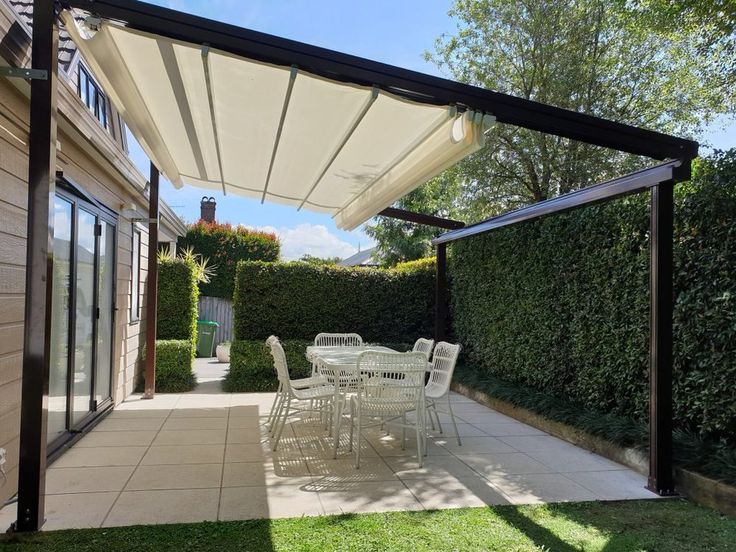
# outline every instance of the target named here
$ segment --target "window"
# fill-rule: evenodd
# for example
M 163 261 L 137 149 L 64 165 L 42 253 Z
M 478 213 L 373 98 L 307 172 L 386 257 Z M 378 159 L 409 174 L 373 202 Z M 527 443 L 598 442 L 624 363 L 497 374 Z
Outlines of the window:
M 139 321 L 140 317 L 140 272 L 141 238 L 141 231 L 136 228 L 134 222 L 132 233 L 132 251 L 131 274 L 131 299 L 130 316 L 131 322 Z
M 90 75 L 88 71 L 80 64 L 79 67 L 78 95 L 104 127 L 107 128 L 107 102 L 106 97 L 99 86 Z

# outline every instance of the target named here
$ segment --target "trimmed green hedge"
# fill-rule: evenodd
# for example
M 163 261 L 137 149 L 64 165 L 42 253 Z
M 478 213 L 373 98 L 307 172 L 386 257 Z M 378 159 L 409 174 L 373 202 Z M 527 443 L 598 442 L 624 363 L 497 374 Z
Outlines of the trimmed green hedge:
M 454 331 L 464 346 L 468 361 L 490 375 L 580 403 L 588 408 L 634 419 L 648 419 L 649 208 L 647 195 L 640 195 L 501 230 L 455 243 L 449 263 Z M 674 409 L 677 426 L 706 437 L 736 442 L 736 252 L 736 152 L 731 151 L 697 163 L 692 182 L 677 186 L 675 222 L 675 308 Z
M 156 340 L 156 392 L 173 393 L 190 391 L 196 387 L 196 377 L 192 369 L 192 363 L 194 355 L 194 346 L 190 340 Z
M 209 223 L 201 220 L 189 226 L 186 236 L 179 238 L 178 243 L 180 247 L 192 247 L 194 252 L 208 259 L 215 273 L 208 283 L 200 283 L 201 293 L 205 296 L 232 299 L 236 266 L 239 261 L 259 261 L 276 262 L 280 257 L 280 243 L 274 234 L 250 230 L 244 227 L 223 223 Z
M 199 291 L 195 267 L 189 262 L 178 259 L 159 259 L 157 315 L 157 338 L 167 340 L 187 340 L 196 344 Z
M 434 266 L 426 263 L 400 270 L 323 266 L 300 262 L 280 263 L 240 262 L 237 269 L 234 300 L 234 335 L 237 340 L 265 340 L 271 333 L 286 339 L 312 340 L 319 332 L 357 332 L 368 342 L 412 342 L 419 337 L 432 335 L 434 308 Z
M 272 358 L 269 350 L 264 341 L 247 340 L 249 341 L 235 341 L 231 344 L 230 355 L 230 368 L 223 382 L 223 389 L 227 392 L 257 392 L 276 391 L 278 384 Z M 299 378 L 311 376 L 312 367 L 305 357 L 306 347 L 313 344 L 313 340 L 283 340 L 282 344 L 286 355 L 291 378 Z M 385 345 L 399 351 L 406 351 L 411 349 L 411 345 L 398 343 Z

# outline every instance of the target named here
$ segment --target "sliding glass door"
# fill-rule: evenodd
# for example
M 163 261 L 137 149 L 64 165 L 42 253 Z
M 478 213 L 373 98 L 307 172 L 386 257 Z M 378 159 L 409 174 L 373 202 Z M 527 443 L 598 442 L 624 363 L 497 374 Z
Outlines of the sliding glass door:
M 62 188 L 55 199 L 54 268 L 52 287 L 52 332 L 49 395 L 48 439 L 51 452 L 77 431 L 81 430 L 111 399 L 111 391 L 114 325 L 115 243 L 115 218 L 113 213 L 89 198 L 83 198 Z

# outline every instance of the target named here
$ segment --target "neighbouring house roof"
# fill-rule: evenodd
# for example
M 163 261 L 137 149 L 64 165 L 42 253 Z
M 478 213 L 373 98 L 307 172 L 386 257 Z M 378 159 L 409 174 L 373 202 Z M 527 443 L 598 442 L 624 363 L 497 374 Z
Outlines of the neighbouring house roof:
M 74 42 L 64 26 L 60 24 L 59 33 L 58 60 L 60 68 L 68 73 L 77 49 Z M 21 21 L 27 25 L 29 29 L 32 28 L 33 18 L 33 0 L 6 0 L 18 15 Z M 83 18 L 80 14 L 75 16 L 79 18 Z
M 93 25 L 79 24 L 80 18 L 67 11 L 61 15 L 76 43 L 139 143 L 167 178 L 178 187 L 188 184 L 332 215 L 338 227 L 351 230 L 415 188 L 482 147 L 486 131 L 495 120 L 492 114 L 412 100 L 374 87 L 325 78 L 296 68 L 270 64 L 234 55 L 199 44 L 183 42 L 123 26 L 112 21 L 95 19 Z
M 373 257 L 376 251 L 375 247 L 359 251 L 359 252 L 339 262 L 338 265 L 347 267 L 354 266 L 376 266 L 380 263 Z

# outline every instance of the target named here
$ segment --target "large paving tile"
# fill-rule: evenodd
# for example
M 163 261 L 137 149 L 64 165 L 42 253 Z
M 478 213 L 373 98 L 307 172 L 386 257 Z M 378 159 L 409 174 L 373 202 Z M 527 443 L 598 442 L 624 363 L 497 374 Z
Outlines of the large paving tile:
M 230 418 L 245 417 L 249 417 L 268 416 L 271 406 L 269 403 L 268 406 L 262 405 L 246 405 L 232 406 L 230 409 Z
M 10 504 L 0 508 L 0 531 L 5 532 L 17 519 L 17 501 L 16 503 Z
M 584 501 L 597 500 L 597 495 L 560 474 L 529 474 L 517 475 L 504 474 L 487 477 L 493 486 L 497 489 L 513 504 L 527 504 L 551 502 Z
M 162 426 L 164 422 L 164 418 L 110 418 L 104 420 L 94 428 L 93 432 L 120 431 L 126 431 L 126 432 L 143 430 L 144 431 L 158 431 Z
M 198 464 L 221 463 L 223 460 L 225 445 L 222 444 L 218 445 L 177 445 L 151 446 L 141 461 L 141 465 L 174 464 Z
M 222 487 L 264 486 L 295 485 L 310 484 L 313 479 L 304 460 L 293 460 L 291 461 L 278 461 L 274 463 L 260 462 L 225 463 L 222 482 Z
M 531 435 L 527 436 L 508 436 L 498 438 L 520 452 L 524 452 L 528 453 L 553 450 L 566 450 L 570 451 L 579 450 L 583 450 L 563 440 L 550 435 Z
M 427 428 L 430 434 L 435 437 L 453 437 L 459 434 L 461 438 L 465 437 L 484 436 L 488 436 L 480 429 L 471 424 L 456 420 L 457 424 L 457 433 L 456 435 L 455 429 L 451 422 L 441 421 L 442 427 L 442 433 L 440 433 L 439 428 L 432 430 L 430 425 Z
M 235 487 L 223 488 L 220 503 L 219 520 L 239 520 L 246 519 L 295 517 L 324 515 L 324 511 L 319 500 L 317 493 L 308 491 L 298 485 L 285 485 L 273 487 Z
M 121 409 L 121 407 L 117 407 L 105 417 L 108 419 L 129 419 L 152 418 L 167 418 L 173 409 L 170 408 L 165 408 L 150 410 L 137 409 L 133 410 L 129 409 Z
M 281 453 L 282 455 L 289 450 L 284 441 L 282 447 L 280 443 L 279 451 L 272 453 L 269 450 L 268 443 L 228 443 L 226 446 L 224 461 L 227 463 L 234 462 L 263 462 L 271 458 L 275 454 Z M 298 447 L 294 452 L 299 455 Z
M 447 437 L 442 440 L 435 439 L 435 443 L 445 448 L 455 454 L 480 453 L 511 453 L 516 452 L 515 449 L 506 443 L 494 437 L 486 436 L 481 437 L 468 437 L 462 439 L 462 445 L 458 445 L 457 441 L 453 438 Z
M 647 482 L 646 477 L 630 470 L 615 471 L 589 472 L 566 473 L 565 476 L 594 493 L 602 500 L 654 499 L 661 497 L 645 488 Z
M 204 417 L 200 418 L 192 417 L 172 417 L 166 421 L 162 427 L 162 431 L 177 430 L 208 430 L 225 429 L 227 426 L 227 417 Z
M 240 417 L 231 417 L 228 421 L 228 429 L 252 429 L 265 427 L 266 417 L 248 416 L 242 416 Z
M 392 481 L 397 482 L 398 478 L 391 468 L 380 458 L 370 458 L 362 459 L 360 468 L 356 469 L 354 459 L 339 459 L 335 460 L 331 459 L 306 459 L 310 473 L 314 478 L 314 485 L 321 489 L 337 489 L 348 488 L 358 482 L 373 481 Z
M 116 447 L 80 448 L 73 447 L 52 464 L 53 468 L 108 466 L 134 466 L 139 463 L 148 449 L 148 447 L 142 446 Z
M 415 459 L 403 457 L 386 457 L 385 461 L 398 477 L 403 480 L 412 479 L 426 479 L 430 478 L 435 479 L 446 476 L 456 478 L 479 477 L 476 473 L 464 463 L 456 457 L 447 455 L 449 456 L 428 456 L 424 458 L 422 467 L 419 467 L 418 463 Z
M 329 488 L 319 490 L 318 494 L 326 515 L 336 514 L 370 512 L 401 511 L 423 510 L 422 505 L 412 493 L 399 481 L 379 481 L 377 482 L 358 482 L 338 488 Z
M 545 450 L 529 452 L 529 456 L 553 469 L 554 471 L 562 473 L 573 472 L 615 470 L 625 469 L 624 466 L 581 448 L 576 447 L 571 449 L 565 448 Z
M 237 428 L 229 427 L 226 436 L 228 444 L 253 444 L 262 442 L 264 440 L 268 439 L 268 434 L 260 427 L 255 427 Z
M 72 529 L 91 528 L 99 527 L 118 496 L 119 492 L 101 492 L 95 493 L 61 494 L 47 496 L 45 502 L 45 512 L 46 520 L 42 530 Z
M 382 457 L 400 456 L 417 458 L 417 450 L 415 438 L 411 437 L 407 438 L 406 448 L 402 448 L 400 437 L 392 435 L 378 437 L 373 435 L 366 438 L 378 455 Z M 426 444 L 426 456 L 449 455 L 452 453 L 446 448 L 438 445 L 434 439 L 427 439 Z
M 135 468 L 130 466 L 87 467 L 53 468 L 48 470 L 46 476 L 46 495 L 115 491 L 122 491 Z
M 476 477 L 467 478 L 444 478 L 436 479 L 428 478 L 403 481 L 409 489 L 419 501 L 425 509 L 442 509 L 468 507 L 479 507 L 487 505 L 494 505 L 509 504 L 508 500 L 486 480 Z
M 115 503 L 103 524 L 104 527 L 148 524 L 181 523 L 191 523 L 203 521 L 215 521 L 217 517 L 220 489 L 189 489 L 181 490 L 124 491 Z
M 476 472 L 482 476 L 487 477 L 506 474 L 518 475 L 521 474 L 544 473 L 553 473 L 557 471 L 523 453 L 457 453 L 457 458 L 466 464 Z
M 226 431 L 224 427 L 220 429 L 200 429 L 178 430 L 161 430 L 153 441 L 153 446 L 168 445 L 201 445 L 224 444 L 226 439 Z
M 461 413 L 455 412 L 456 417 L 461 419 L 462 421 L 473 424 L 473 425 L 481 423 L 512 423 L 517 421 L 512 418 L 493 411 L 489 411 L 487 412 L 463 412 Z
M 99 431 L 93 430 L 73 446 L 81 448 L 94 447 L 131 446 L 147 446 L 151 444 L 157 432 L 153 430 L 121 431 Z
M 222 463 L 207 464 L 163 465 L 146 465 L 138 466 L 126 486 L 125 491 L 140 490 L 177 489 L 219 488 L 222 480 Z
M 179 418 L 207 418 L 211 417 L 218 418 L 228 418 L 229 412 L 229 408 L 225 407 L 211 407 L 195 408 L 190 407 L 186 408 L 177 408 L 171 412 L 170 419 Z
M 474 424 L 474 426 L 486 435 L 498 437 L 509 436 L 547 435 L 545 432 L 531 426 L 521 423 L 511 422 L 513 423 L 485 423 L 484 422 Z

